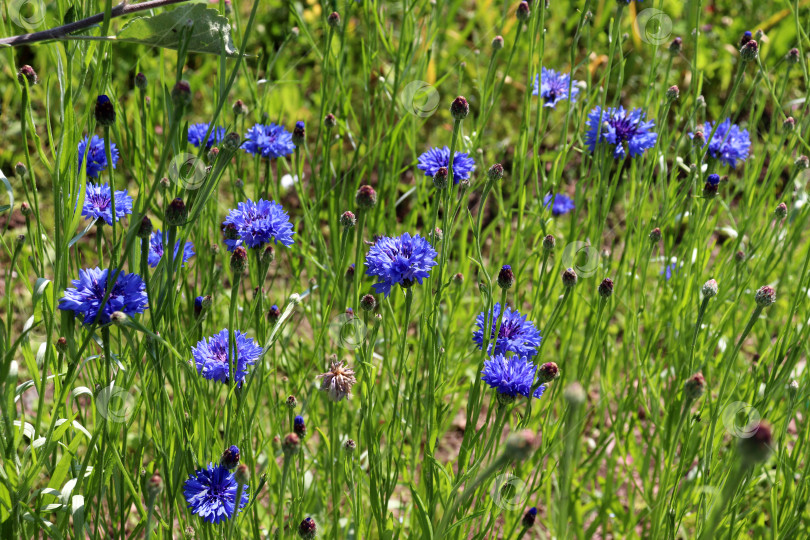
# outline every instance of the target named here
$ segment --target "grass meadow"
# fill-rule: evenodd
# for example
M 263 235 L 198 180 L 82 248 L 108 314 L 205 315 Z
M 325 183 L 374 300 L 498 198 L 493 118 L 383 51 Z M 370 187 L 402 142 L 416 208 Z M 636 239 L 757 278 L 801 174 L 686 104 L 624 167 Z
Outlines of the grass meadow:
M 504 2 L 457 0 L 348 1 L 171 0 L 3 0 L 0 11 L 0 538 L 111 539 L 743 539 L 810 538 L 810 381 L 806 368 L 810 327 L 810 161 L 810 5 L 807 1 L 603 0 Z

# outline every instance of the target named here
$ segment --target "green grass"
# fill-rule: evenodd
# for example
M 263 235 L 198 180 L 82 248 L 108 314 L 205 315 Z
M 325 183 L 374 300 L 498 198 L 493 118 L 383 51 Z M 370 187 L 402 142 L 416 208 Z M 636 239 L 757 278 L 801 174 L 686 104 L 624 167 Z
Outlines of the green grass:
M 0 375 L 1 403 L 0 538 L 294 538 L 304 517 L 314 518 L 320 538 L 802 538 L 810 536 L 807 361 L 809 269 L 807 172 L 793 163 L 810 152 L 808 2 L 648 2 L 619 8 L 615 2 L 532 2 L 529 21 L 518 23 L 515 3 L 457 1 L 282 3 L 242 1 L 209 4 L 230 20 L 232 41 L 243 57 L 190 52 L 187 29 L 177 28 L 177 49 L 88 38 L 115 34 L 133 15 L 109 20 L 64 40 L 1 48 L 0 169 L 9 182 L 0 199 Z M 534 363 L 556 362 L 561 373 L 540 398 L 503 404 L 479 376 L 487 356 L 471 342 L 476 317 L 497 302 L 508 303 L 533 321 L 544 337 Z M 57 305 L 81 269 L 97 266 L 141 274 L 148 283 L 149 310 L 118 325 L 85 325 Z M 375 281 L 362 271 L 374 235 L 428 234 L 441 227 L 438 263 L 424 283 L 376 296 L 377 310 L 364 312 L 358 302 Z M 246 272 L 234 272 L 219 226 L 237 202 L 264 196 L 281 202 L 295 226 L 295 245 L 277 246 L 270 264 L 251 249 Z M 212 526 L 187 509 L 182 483 L 235 443 L 249 474 L 249 504 L 235 519 Z M 134 197 L 134 213 L 111 227 L 89 226 L 77 206 L 88 178 L 77 167 L 77 144 L 86 133 L 115 142 L 122 159 L 99 177 Z M 243 136 L 254 123 L 277 122 L 291 131 L 296 120 L 307 121 L 306 141 L 291 156 L 268 161 L 222 147 L 215 161 L 186 142 L 187 125 L 211 121 Z M 601 149 L 591 155 L 585 142 L 587 115 L 593 106 L 641 107 L 656 125 L 657 145 L 636 159 L 614 160 Z M 191 347 L 224 328 L 246 332 L 265 352 L 241 388 L 205 380 L 193 365 Z M 733 170 L 711 158 L 686 135 L 705 122 L 728 118 L 750 131 L 751 154 Z M 469 182 L 440 191 L 415 165 L 427 147 L 447 145 L 475 157 L 476 169 Z M 33 28 L 20 27 L 15 3 L 0 7 L 0 38 L 61 25 L 71 7 L 77 19 L 114 8 L 112 2 L 54 0 Z M 167 254 L 155 269 L 146 266 L 138 230 L 143 215 L 178 240 L 193 242 L 197 255 L 183 266 Z M 544 109 L 530 91 L 542 64 L 584 82 L 578 101 Z M 334 356 L 352 366 L 358 379 L 351 399 L 332 403 L 317 379 Z M 768 457 L 755 463 L 747 460 L 759 418 L 772 426 Z M 760 28 L 759 57 L 745 64 L 737 51 L 741 32 Z M 93 107 L 99 93 L 114 101 L 118 118 L 109 129 L 96 124 Z M 307 433 L 294 456 L 281 450 L 296 414 L 305 417 Z M 569 194 L 577 209 L 554 218 L 542 203 L 548 192 Z M 184 199 L 190 218 L 177 227 L 164 220 L 173 198 Z M 359 210 L 354 196 L 361 185 L 373 185 L 379 198 L 373 209 Z M 194 97 L 185 109 L 171 98 L 178 80 L 188 80 Z M 776 304 L 758 310 L 754 293 L 765 284 L 776 288 Z M 448 109 L 456 95 L 467 96 L 471 114 L 456 122 Z M 705 377 L 705 393 L 692 400 L 683 386 L 698 371 Z M 16 70 L 27 63 L 39 74 L 37 86 L 19 85 Z M 502 265 L 511 264 L 516 283 L 502 291 L 496 277 Z M 703 193 L 711 172 L 723 175 L 716 198 Z M 646 8 L 663 15 L 639 30 L 636 16 Z M 570 266 L 579 274 L 575 288 L 564 288 L 560 276 Z M 719 284 L 718 295 L 704 299 L 700 288 L 711 278 Z M 211 306 L 197 316 L 193 298 L 211 294 Z M 497 162 L 506 175 L 493 183 L 485 172 Z M 608 299 L 597 292 L 604 277 L 616 284 Z M 359 219 L 347 230 L 338 221 L 347 209 Z M 534 526 L 521 522 L 530 506 L 538 509 Z M 681 35 L 684 50 L 670 54 L 669 43 Z M 138 71 L 149 81 L 143 92 L 133 84 Z M 326 16 L 337 9 L 342 22 L 333 29 Z M 800 50 L 797 66 L 785 60 L 793 46 Z M 673 262 L 680 267 L 669 280 L 660 272 Z M 283 313 L 276 322 L 265 315 L 273 304 Z M 249 108 L 246 116 L 234 113 L 237 98 Z M 542 247 L 549 233 L 557 240 L 552 252 Z M 784 220 L 773 213 L 781 201 L 788 209 Z M 676 101 L 665 96 L 672 84 L 681 90 Z M 782 129 L 788 115 L 796 119 L 793 132 Z M 323 124 L 327 113 L 338 118 L 334 129 Z M 189 182 L 188 160 L 200 176 Z M 505 48 L 490 45 L 501 34 Z M 20 161 L 28 174 L 13 174 Z

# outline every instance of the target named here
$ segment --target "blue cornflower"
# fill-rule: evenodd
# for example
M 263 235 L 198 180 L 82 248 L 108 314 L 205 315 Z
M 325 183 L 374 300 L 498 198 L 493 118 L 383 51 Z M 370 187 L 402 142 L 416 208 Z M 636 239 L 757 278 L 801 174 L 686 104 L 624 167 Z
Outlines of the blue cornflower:
M 564 194 L 559 193 L 555 195 L 547 194 L 544 200 L 544 205 L 547 209 L 551 209 L 553 215 L 558 216 L 566 214 L 575 209 L 574 201 Z
M 418 157 L 418 164 L 417 168 L 425 172 L 425 176 L 433 177 L 441 167 L 449 168 L 450 150 L 447 146 L 440 148 L 437 147 L 431 148 Z M 475 162 L 467 153 L 459 152 L 455 152 L 453 162 L 453 176 L 454 184 L 458 184 L 460 180 L 469 178 L 471 173 L 475 168 Z
M 678 264 L 676 261 L 662 268 L 662 269 L 659 275 L 664 275 L 667 282 L 676 274 L 680 271 L 682 264 Z
M 83 315 L 83 324 L 88 325 L 93 323 L 99 313 L 99 309 L 106 294 L 108 273 L 107 269 L 94 268 L 79 270 L 79 280 L 71 280 L 74 287 L 66 289 L 64 297 L 60 299 L 59 309 L 73 311 L 76 316 Z M 129 316 L 144 312 L 148 307 L 148 300 L 144 281 L 137 274 L 120 271 L 99 319 L 99 324 L 105 324 L 109 322 L 111 313 L 119 311 Z
M 97 136 L 93 135 L 91 140 L 86 136 L 78 143 L 78 166 L 80 170 L 86 157 L 86 163 L 85 168 L 87 177 L 97 178 L 100 172 L 104 171 L 108 165 L 104 143 L 104 139 Z M 110 151 L 113 163 L 112 164 L 113 169 L 116 169 L 116 164 L 120 157 L 120 155 L 115 143 L 110 143 Z
M 228 382 L 230 371 L 230 361 L 228 352 L 229 332 L 226 328 L 211 336 L 208 340 L 204 339 L 198 342 L 196 347 L 192 347 L 192 353 L 199 373 L 206 379 L 219 381 L 224 383 Z M 239 331 L 235 331 L 237 359 L 234 367 L 236 384 L 240 387 L 246 376 L 249 367 L 253 365 L 262 353 L 262 349 L 256 342 Z
M 735 168 L 737 160 L 745 161 L 749 154 L 751 143 L 748 131 L 735 124 L 728 118 L 720 124 L 708 144 L 708 154 L 724 163 L 728 164 L 731 168 Z M 707 138 L 713 130 L 713 125 L 710 121 L 704 124 L 704 133 Z M 695 135 L 689 132 L 689 137 L 691 138 Z
M 654 147 L 658 134 L 651 130 L 655 125 L 653 121 L 645 121 L 646 114 L 640 109 L 634 109 L 627 112 L 623 107 L 613 108 L 608 108 L 606 112 L 597 106 L 588 114 L 586 141 L 590 152 L 594 153 L 597 142 L 602 143 L 606 142 L 614 147 L 613 155 L 616 160 L 625 157 L 628 152 L 630 157 L 635 157 L 642 154 L 648 149 Z M 597 131 L 599 136 L 597 140 Z
M 228 215 L 222 224 L 225 232 L 225 242 L 230 252 L 244 243 L 248 248 L 255 248 L 273 240 L 276 244 L 280 243 L 288 247 L 295 242 L 292 237 L 295 233 L 287 213 L 279 203 L 262 199 L 256 202 L 250 200 L 238 203 L 237 208 L 230 211 Z
M 423 279 L 429 277 L 430 269 L 437 264 L 435 260 L 437 253 L 426 239 L 416 235 L 412 237 L 408 232 L 399 237 L 380 237 L 370 249 L 365 261 L 366 269 L 366 275 L 379 277 L 380 281 L 372 286 L 377 293 L 384 293 L 385 297 L 389 296 L 392 285 L 399 284 L 405 288 L 410 287 L 416 280 L 421 284 Z
M 501 394 L 507 397 L 513 398 L 519 395 L 529 397 L 535 378 L 536 366 L 524 356 L 513 356 L 507 357 L 502 354 L 498 354 L 484 362 L 481 380 Z M 537 398 L 541 397 L 546 387 L 541 384 L 532 395 Z
M 148 263 L 150 267 L 156 267 L 164 254 L 164 246 L 169 240 L 167 231 L 162 233 L 159 229 L 151 233 L 148 257 Z M 194 247 L 192 242 L 188 241 L 184 244 L 183 253 L 183 264 L 195 255 Z M 180 241 L 177 241 L 174 250 L 174 258 L 177 258 L 180 245 Z
M 197 471 L 186 480 L 183 487 L 183 493 L 189 508 L 193 514 L 199 515 L 207 522 L 215 524 L 232 518 L 235 512 L 238 484 L 233 474 L 224 466 L 209 463 L 208 467 Z M 244 484 L 239 504 L 240 511 L 249 503 L 248 486 Z
M 502 355 L 509 352 L 531 359 L 536 353 L 536 349 L 540 345 L 542 338 L 532 321 L 528 321 L 526 317 L 506 306 L 502 322 L 498 332 L 497 340 L 495 340 L 495 332 L 499 321 L 501 309 L 500 303 L 496 303 L 493 307 L 492 316 L 492 324 L 487 354 Z M 483 331 L 485 323 L 485 313 L 481 311 L 476 320 L 476 329 L 473 334 L 473 340 L 480 350 L 483 346 Z
M 242 146 L 248 153 L 255 154 L 271 159 L 289 155 L 295 150 L 295 145 L 292 140 L 292 134 L 283 127 L 270 122 L 270 125 L 256 124 L 247 132 L 246 139 Z
M 88 182 L 86 186 L 85 198 L 82 210 L 82 216 L 88 219 L 103 219 L 108 225 L 112 225 L 113 221 L 112 199 L 110 186 L 107 184 L 98 185 Z M 125 216 L 132 213 L 133 199 L 128 195 L 127 190 L 120 191 L 115 190 L 115 221 L 118 221 Z
M 709 176 L 708 174 L 707 182 L 712 185 L 715 186 L 719 185 L 720 181 L 720 176 L 717 174 L 710 174 Z
M 569 85 L 571 85 L 570 102 L 575 103 L 580 90 L 575 80 L 572 85 L 570 74 L 558 72 L 543 67 L 540 74 L 536 75 L 534 83 L 533 95 L 539 95 L 544 101 L 544 107 L 555 107 L 558 102 L 569 98 Z
M 210 126 L 210 123 L 197 123 L 189 126 L 187 137 L 189 143 L 198 148 L 202 145 L 206 134 Z M 217 126 L 212 129 L 205 145 L 206 149 L 211 148 L 213 145 L 218 144 L 223 140 L 226 134 L 225 128 Z

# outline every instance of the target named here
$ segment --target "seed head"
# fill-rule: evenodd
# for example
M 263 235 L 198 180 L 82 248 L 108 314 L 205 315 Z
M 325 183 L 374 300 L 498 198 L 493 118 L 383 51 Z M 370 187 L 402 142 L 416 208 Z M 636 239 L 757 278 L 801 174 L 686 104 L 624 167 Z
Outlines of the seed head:
M 524 528 L 531 528 L 535 524 L 537 513 L 536 507 L 530 507 L 524 515 L 522 519 L 522 524 Z
M 267 319 L 270 324 L 275 325 L 281 315 L 281 312 L 278 306 L 274 304 L 269 309 L 267 313 Z
M 744 62 L 751 62 L 756 60 L 758 56 L 758 45 L 757 40 L 751 39 L 741 46 L 740 53 L 741 57 Z
M 782 127 L 783 133 L 788 134 L 795 130 L 795 119 L 792 117 L 787 117 L 783 122 Z
M 110 315 L 110 319 L 113 324 L 117 325 L 121 325 L 125 323 L 127 319 L 127 315 L 120 311 L 115 311 Z
M 297 407 L 297 400 L 294 395 L 289 395 L 285 402 L 288 408 L 288 409 L 293 410 Z
M 165 219 L 168 224 L 174 226 L 180 226 L 184 224 L 188 215 L 188 210 L 182 199 L 178 197 L 171 202 L 166 210 Z
M 220 464 L 230 470 L 234 469 L 239 465 L 240 457 L 240 452 L 239 448 L 235 445 L 231 445 L 224 451 L 222 455 L 220 460 Z
M 327 17 L 327 22 L 330 27 L 335 28 L 339 26 L 340 24 L 340 16 L 337 12 L 333 12 Z
M 345 398 L 351 398 L 351 391 L 353 386 L 357 381 L 354 371 L 340 361 L 333 359 L 328 371 L 319 375 L 318 378 L 322 378 L 320 390 L 327 392 L 329 398 L 334 402 L 338 402 Z
M 672 55 L 676 55 L 681 52 L 682 48 L 683 41 L 681 37 L 675 37 L 672 41 L 669 46 L 669 51 Z
M 19 70 L 17 76 L 19 84 L 24 85 L 27 80 L 28 86 L 35 86 L 38 82 L 38 77 L 34 69 L 29 65 L 23 65 Z
M 244 486 L 248 484 L 250 478 L 250 474 L 249 469 L 246 464 L 239 464 L 236 468 L 234 475 L 234 477 L 238 484 L 240 484 Z
M 666 97 L 669 101 L 673 101 L 678 99 L 679 97 L 679 89 L 677 85 L 672 85 L 674 86 L 669 87 L 666 93 Z
M 373 187 L 369 185 L 363 185 L 358 190 L 356 194 L 356 203 L 358 207 L 365 210 L 371 209 L 377 204 L 377 194 Z
M 304 143 L 306 136 L 305 121 L 297 121 L 293 129 L 292 136 L 292 140 L 295 145 L 298 146 Z
M 705 298 L 710 298 L 716 296 L 718 293 L 718 284 L 714 279 L 710 279 L 704 283 L 701 290 L 702 293 Z
M 232 253 L 230 261 L 230 267 L 234 274 L 239 275 L 243 274 L 248 267 L 248 258 L 246 249 L 242 246 L 238 246 Z
M 556 379 L 560 376 L 559 366 L 554 362 L 548 362 L 541 365 L 538 369 L 538 374 L 540 381 L 544 384 L 552 381 Z
M 448 178 L 448 169 L 445 167 L 440 167 L 433 176 L 433 180 L 434 186 L 438 189 L 446 189 L 449 183 Z
M 530 15 L 530 10 L 529 5 L 525 0 L 519 3 L 516 13 L 516 16 L 519 21 L 525 21 L 529 19 Z
M 613 294 L 614 284 L 613 280 L 610 278 L 605 278 L 600 284 L 598 288 L 598 292 L 601 297 L 607 299 Z
M 772 432 L 770 425 L 765 421 L 761 421 L 753 430 L 748 437 L 741 438 L 739 442 L 738 448 L 743 459 L 747 465 L 752 465 L 763 462 L 768 458 L 772 450 L 773 445 Z
M 329 128 L 333 128 L 337 126 L 337 120 L 333 113 L 329 113 L 325 116 L 324 121 L 324 123 L 325 127 Z
M 652 243 L 657 243 L 661 240 L 662 236 L 662 234 L 660 228 L 656 227 L 649 234 L 649 238 Z
M 465 97 L 461 96 L 456 97 L 450 106 L 451 116 L 456 120 L 464 120 L 468 116 L 469 112 L 469 105 Z
M 491 45 L 493 50 L 496 51 L 503 49 L 504 45 L 504 39 L 501 35 L 497 35 L 492 41 Z
M 356 442 L 352 439 L 347 439 L 343 444 L 344 451 L 348 454 L 352 454 L 356 449 Z
M 799 383 L 795 380 L 791 380 L 787 387 L 788 391 L 789 394 L 791 398 L 795 398 L 798 393 L 799 389 Z
M 783 202 L 781 202 L 776 208 L 774 212 L 775 215 L 777 219 L 782 219 L 786 217 L 788 212 L 787 205 Z
M 95 118 L 97 123 L 102 126 L 111 126 L 115 124 L 116 114 L 114 105 L 107 95 L 102 94 L 97 97 L 95 108 Z
M 573 288 L 577 284 L 578 278 L 577 274 L 573 268 L 568 268 L 563 272 L 562 277 L 562 282 L 565 288 Z
M 264 265 L 268 265 L 275 260 L 275 248 L 271 245 L 267 244 L 264 248 L 261 253 L 260 258 L 260 262 Z
M 313 518 L 307 516 L 300 524 L 298 530 L 299 537 L 303 540 L 311 540 L 315 538 L 317 530 L 316 524 Z
M 810 166 L 810 158 L 805 155 L 800 155 L 796 160 L 794 164 L 798 170 L 807 170 Z
M 241 99 L 237 99 L 233 104 L 232 109 L 234 114 L 238 116 L 245 115 L 248 113 L 248 108 L 245 104 Z
M 291 456 L 297 454 L 300 450 L 300 438 L 294 433 L 288 433 L 285 437 L 282 443 L 282 450 L 285 456 Z
M 793 48 L 788 51 L 786 58 L 788 65 L 795 65 L 799 63 L 800 59 L 800 53 L 798 48 Z
M 502 289 L 506 290 L 510 288 L 514 285 L 514 274 L 512 270 L 510 265 L 504 265 L 499 272 L 497 279 L 497 283 Z
M 293 426 L 293 430 L 296 435 L 298 435 L 299 439 L 303 439 L 306 436 L 307 430 L 304 418 L 299 415 L 294 418 Z
M 699 372 L 689 378 L 684 384 L 684 393 L 687 400 L 693 401 L 699 398 L 703 395 L 705 388 L 705 380 L 703 374 Z
M 763 286 L 756 292 L 755 296 L 755 300 L 758 306 L 763 308 L 772 305 L 776 300 L 776 295 L 775 291 L 772 287 L 768 286 Z
M 148 239 L 151 235 L 153 230 L 153 226 L 151 221 L 148 216 L 144 215 L 141 221 L 137 234 L 139 238 L 144 239 Z
M 147 495 L 150 500 L 154 500 L 163 491 L 164 487 L 163 479 L 157 471 L 148 479 L 146 489 Z
M 376 307 L 376 300 L 374 296 L 370 294 L 365 294 L 360 300 L 360 307 L 365 311 L 369 312 L 373 311 Z
M 171 95 L 174 106 L 178 109 L 182 111 L 191 104 L 192 98 L 191 90 L 189 82 L 184 80 L 181 80 L 175 84 L 172 90 Z
M 346 211 L 341 215 L 340 219 L 340 223 L 343 228 L 347 230 L 353 228 L 356 224 L 356 218 L 354 214 L 350 211 Z

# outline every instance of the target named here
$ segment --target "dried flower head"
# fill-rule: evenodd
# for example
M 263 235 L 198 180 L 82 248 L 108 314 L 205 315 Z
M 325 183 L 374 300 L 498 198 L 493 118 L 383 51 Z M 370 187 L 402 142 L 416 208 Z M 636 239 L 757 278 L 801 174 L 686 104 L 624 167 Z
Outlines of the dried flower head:
M 351 398 L 351 390 L 353 386 L 357 381 L 353 370 L 347 366 L 342 361 L 332 360 L 330 370 L 317 376 L 322 379 L 321 384 L 321 390 L 327 392 L 330 399 L 335 402 L 338 402 L 345 398 Z

